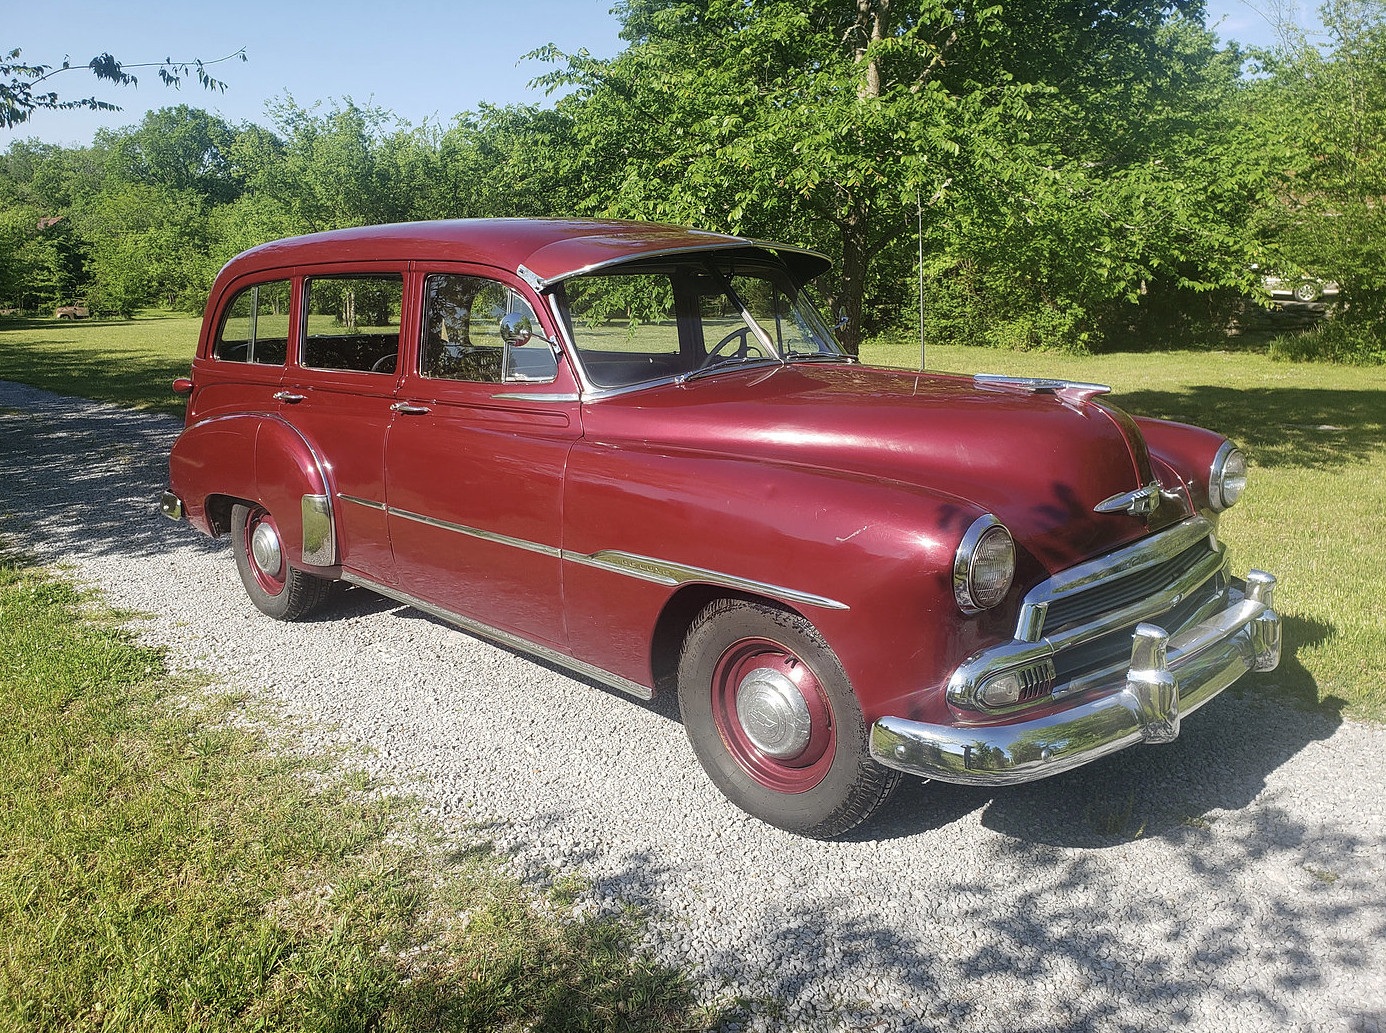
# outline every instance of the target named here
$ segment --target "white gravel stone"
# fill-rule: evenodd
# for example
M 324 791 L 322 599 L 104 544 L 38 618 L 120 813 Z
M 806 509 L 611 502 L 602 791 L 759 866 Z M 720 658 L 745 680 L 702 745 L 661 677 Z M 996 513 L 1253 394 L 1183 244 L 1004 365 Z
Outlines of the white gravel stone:
M 726 1029 L 809 1030 L 1247 1030 L 1386 1029 L 1386 729 L 1293 710 L 1258 691 L 1274 674 L 1224 694 L 1186 722 L 1177 743 L 1137 748 L 1047 782 L 990 791 L 910 782 L 868 828 L 838 843 L 803 840 L 749 820 L 720 796 L 697 767 L 671 699 L 644 705 L 467 635 L 423 614 L 354 589 L 339 591 L 319 618 L 293 625 L 262 618 L 242 593 L 228 549 L 156 513 L 178 420 L 132 413 L 0 381 L 0 531 L 102 591 L 111 605 L 150 614 L 135 626 L 146 641 L 165 647 L 174 667 L 209 672 L 303 732 L 302 742 L 417 795 L 425 812 L 480 828 L 530 879 L 577 873 L 591 888 L 585 904 L 611 913 L 630 901 L 648 910 L 648 951 L 693 973 L 711 1002 L 780 1000 L 784 1010 L 755 1003 L 727 1013 Z

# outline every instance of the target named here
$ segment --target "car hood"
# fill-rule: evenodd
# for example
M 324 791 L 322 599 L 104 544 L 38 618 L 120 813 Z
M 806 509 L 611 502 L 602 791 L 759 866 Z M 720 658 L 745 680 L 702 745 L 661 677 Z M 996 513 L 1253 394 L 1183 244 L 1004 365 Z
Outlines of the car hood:
M 1020 547 L 1051 573 L 1134 540 L 1183 515 L 1162 507 L 1153 518 L 1093 511 L 1099 503 L 1148 484 L 1154 479 L 1145 445 L 1133 421 L 1120 410 L 1085 398 L 979 385 L 970 378 L 837 365 L 798 364 L 735 371 L 610 397 L 586 406 L 583 432 L 588 441 L 622 447 L 701 453 L 807 466 L 900 482 L 965 501 L 994 514 L 1008 526 Z

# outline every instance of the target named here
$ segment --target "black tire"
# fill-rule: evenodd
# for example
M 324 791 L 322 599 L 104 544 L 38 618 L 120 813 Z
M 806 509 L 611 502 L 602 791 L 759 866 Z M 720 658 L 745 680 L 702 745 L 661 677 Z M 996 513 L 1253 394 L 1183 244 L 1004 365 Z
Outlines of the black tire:
M 678 695 L 683 722 L 697 757 L 712 781 L 732 803 L 760 820 L 791 832 L 817 838 L 837 837 L 866 821 L 888 797 L 900 780 L 900 774 L 877 764 L 868 753 L 868 730 L 841 664 L 814 627 L 802 617 L 770 605 L 732 599 L 712 603 L 697 616 L 685 637 L 678 670 Z M 758 726 L 750 729 L 739 714 L 742 689 L 750 691 L 748 717 Z M 756 698 L 770 701 L 759 708 L 749 705 Z
M 1320 285 L 1317 281 L 1301 281 L 1292 289 L 1292 296 L 1298 301 L 1307 303 L 1317 301 L 1323 292 Z
M 292 567 L 283 553 L 282 547 L 277 547 L 279 561 L 276 569 L 270 570 L 255 559 L 251 543 L 258 527 L 273 533 L 277 546 L 279 533 L 273 518 L 264 507 L 235 504 L 231 514 L 231 534 L 237 569 L 247 594 L 256 607 L 265 614 L 278 620 L 293 621 L 307 616 L 321 604 L 330 590 L 331 582 Z

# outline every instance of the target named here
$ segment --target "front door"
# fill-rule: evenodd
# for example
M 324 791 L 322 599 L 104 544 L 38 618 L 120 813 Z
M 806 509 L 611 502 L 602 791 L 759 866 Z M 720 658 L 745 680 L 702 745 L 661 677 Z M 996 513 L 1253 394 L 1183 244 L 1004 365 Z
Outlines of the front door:
M 395 417 L 386 441 L 386 485 L 390 537 L 402 590 L 445 610 L 550 647 L 567 651 L 561 592 L 561 497 L 568 450 L 581 432 L 577 386 L 570 369 L 544 337 L 553 338 L 552 328 L 543 328 L 527 289 L 494 269 L 432 268 L 421 273 L 422 325 L 400 383 Z

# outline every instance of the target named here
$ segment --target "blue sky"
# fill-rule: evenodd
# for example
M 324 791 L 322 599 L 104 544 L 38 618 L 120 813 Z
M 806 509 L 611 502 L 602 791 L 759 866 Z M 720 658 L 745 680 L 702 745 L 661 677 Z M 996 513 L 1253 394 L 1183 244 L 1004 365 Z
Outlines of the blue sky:
M 10 1 L 0 33 L 0 51 L 22 47 L 24 60 L 55 65 L 68 56 L 77 65 L 106 50 L 128 64 L 165 58 L 213 60 L 245 46 L 250 61 L 221 64 L 210 71 L 229 85 L 224 95 L 205 92 L 193 81 L 176 91 L 162 87 L 154 69 L 137 70 L 140 86 L 124 89 L 95 81 L 84 69 L 63 73 L 51 85 L 64 97 L 94 96 L 123 106 L 119 113 L 41 112 L 16 130 L 0 131 L 0 149 L 14 139 L 36 137 L 50 143 L 85 144 L 99 128 L 116 128 L 138 122 L 146 110 L 184 103 L 214 111 L 230 122 L 265 121 L 265 103 L 289 93 L 301 105 L 349 97 L 359 104 L 375 103 L 415 126 L 428 119 L 446 125 L 457 112 L 475 109 L 480 103 L 545 103 L 544 94 L 525 85 L 549 66 L 519 60 L 523 54 L 551 42 L 567 52 L 585 48 L 597 56 L 611 56 L 621 47 L 611 0 L 431 0 L 393 5 L 375 0 L 336 0 L 332 3 L 256 0 L 212 4 L 139 0 L 123 3 L 74 0 Z M 1267 0 L 1208 0 L 1209 19 L 1223 37 L 1257 45 L 1272 40 L 1269 24 L 1257 11 Z

